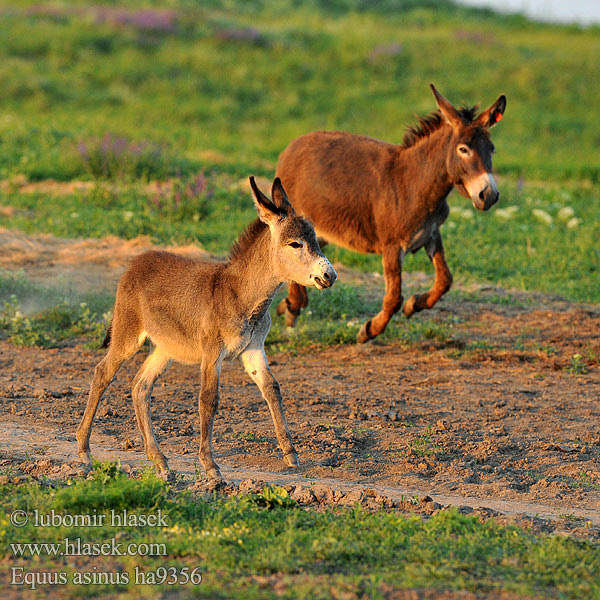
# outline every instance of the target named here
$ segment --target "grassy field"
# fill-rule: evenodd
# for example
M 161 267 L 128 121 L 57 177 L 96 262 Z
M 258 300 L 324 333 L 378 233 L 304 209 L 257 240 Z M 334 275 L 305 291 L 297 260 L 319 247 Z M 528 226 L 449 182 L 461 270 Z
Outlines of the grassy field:
M 428 520 L 384 511 L 372 512 L 361 508 L 314 511 L 303 510 L 280 488 L 266 488 L 262 493 L 220 500 L 195 499 L 187 493 L 175 492 L 149 472 L 133 480 L 111 463 L 98 466 L 92 479 L 69 481 L 57 489 L 37 482 L 0 485 L 5 513 L 0 515 L 0 553 L 12 558 L 10 567 L 24 567 L 19 576 L 35 587 L 35 572 L 65 573 L 65 584 L 57 587 L 77 597 L 131 591 L 149 598 L 177 591 L 177 597 L 258 599 L 279 598 L 385 598 L 391 589 L 418 588 L 493 593 L 502 590 L 525 596 L 591 599 L 600 595 L 600 550 L 596 544 L 557 536 L 537 535 L 451 510 L 440 511 Z M 153 556 L 132 555 L 97 559 L 92 570 L 89 560 L 55 555 L 46 545 L 35 558 L 26 543 L 55 544 L 59 552 L 67 549 L 64 540 L 110 545 L 116 535 L 121 552 L 145 554 L 153 543 Z M 41 515 L 104 515 L 106 527 L 60 525 L 56 527 L 35 526 L 34 511 Z M 130 515 L 163 515 L 161 526 L 121 527 L 111 525 L 111 510 L 120 515 L 126 509 Z M 76 574 L 85 572 L 99 583 L 107 573 L 119 573 L 119 583 L 77 586 Z M 171 576 L 182 580 L 185 568 L 202 576 L 183 586 L 168 585 Z M 25 526 L 15 527 L 9 517 L 16 511 L 23 511 L 31 517 Z M 145 574 L 146 580 L 155 572 L 155 585 L 135 586 L 136 570 Z

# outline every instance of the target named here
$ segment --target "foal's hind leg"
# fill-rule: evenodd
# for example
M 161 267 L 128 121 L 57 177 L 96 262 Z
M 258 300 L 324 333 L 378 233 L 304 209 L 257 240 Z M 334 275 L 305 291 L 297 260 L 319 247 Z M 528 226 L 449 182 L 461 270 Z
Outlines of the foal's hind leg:
M 308 307 L 308 295 L 306 287 L 291 281 L 288 285 L 288 297 L 281 300 L 277 308 L 277 315 L 285 314 L 285 322 L 287 326 L 294 327 L 297 318 L 300 314 L 302 309 Z M 317 239 L 321 249 L 328 245 L 328 241 L 322 238 Z
M 292 439 L 284 413 L 282 399 L 279 384 L 270 371 L 264 349 L 248 349 L 240 356 L 245 369 L 256 384 L 260 390 L 269 407 L 274 424 L 279 445 L 284 455 L 284 462 L 291 467 L 299 467 L 297 452 L 293 445 Z
M 80 461 L 89 464 L 91 460 L 89 441 L 92 423 L 96 413 L 99 402 L 105 390 L 113 379 L 123 362 L 133 355 L 141 345 L 135 336 L 128 340 L 113 339 L 106 355 L 96 367 L 92 381 L 85 411 L 76 435 L 78 446 L 78 454 Z
M 365 323 L 361 328 L 357 336 L 358 343 L 363 343 L 377 336 L 383 332 L 392 317 L 400 308 L 403 300 L 402 293 L 402 262 L 404 254 L 401 249 L 393 247 L 386 247 L 383 252 L 382 259 L 386 289 L 382 309 L 377 315 Z
M 148 459 L 153 461 L 161 472 L 168 472 L 167 460 L 159 448 L 153 431 L 150 413 L 150 399 L 155 380 L 170 365 L 170 358 L 156 348 L 145 361 L 134 378 L 132 394 L 136 417 L 144 442 L 145 451 Z
M 417 295 L 412 295 L 406 302 L 403 308 L 404 314 L 409 318 L 415 313 L 423 310 L 432 308 L 441 297 L 444 294 L 450 289 L 453 278 L 445 259 L 444 250 L 441 235 L 438 231 L 430 240 L 425 247 L 427 253 L 434 266 L 435 272 L 435 278 L 433 286 L 428 292 Z

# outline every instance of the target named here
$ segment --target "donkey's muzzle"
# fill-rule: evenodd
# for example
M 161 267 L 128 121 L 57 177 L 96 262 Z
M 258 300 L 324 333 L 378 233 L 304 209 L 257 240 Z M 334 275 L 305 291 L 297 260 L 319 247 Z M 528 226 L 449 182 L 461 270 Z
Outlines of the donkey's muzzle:
M 492 173 L 483 173 L 465 183 L 465 187 L 471 198 L 473 205 L 477 210 L 486 211 L 498 201 L 499 197 L 499 193 L 495 179 Z
M 489 210 L 494 204 L 498 202 L 499 198 L 499 191 L 495 189 L 488 186 L 484 189 L 480 191 L 476 199 L 473 199 L 473 204 L 478 210 L 485 211 Z

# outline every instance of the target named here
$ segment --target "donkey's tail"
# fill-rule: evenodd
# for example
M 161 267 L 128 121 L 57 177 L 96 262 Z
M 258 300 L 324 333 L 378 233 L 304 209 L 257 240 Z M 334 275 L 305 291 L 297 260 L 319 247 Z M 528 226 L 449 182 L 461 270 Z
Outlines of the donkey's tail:
M 112 335 L 112 319 L 110 323 L 105 337 L 103 342 L 101 346 L 101 348 L 108 348 L 110 344 Z

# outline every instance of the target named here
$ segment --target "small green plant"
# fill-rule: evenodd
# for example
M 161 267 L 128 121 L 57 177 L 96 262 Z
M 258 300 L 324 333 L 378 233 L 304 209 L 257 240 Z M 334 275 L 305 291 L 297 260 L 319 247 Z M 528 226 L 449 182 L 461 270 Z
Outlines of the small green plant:
M 283 487 L 275 485 L 266 485 L 261 493 L 255 495 L 254 499 L 259 505 L 264 506 L 269 509 L 272 509 L 277 507 L 288 508 L 296 506 L 296 502 L 290 497 L 287 491 Z
M 588 368 L 581 354 L 575 352 L 570 359 L 569 363 L 566 367 L 566 371 L 574 375 L 580 375 L 588 373 Z
M 412 454 L 416 456 L 422 457 L 434 455 L 439 451 L 440 447 L 433 439 L 434 429 L 430 426 L 428 426 L 423 434 L 407 440 L 406 443 L 409 455 Z

